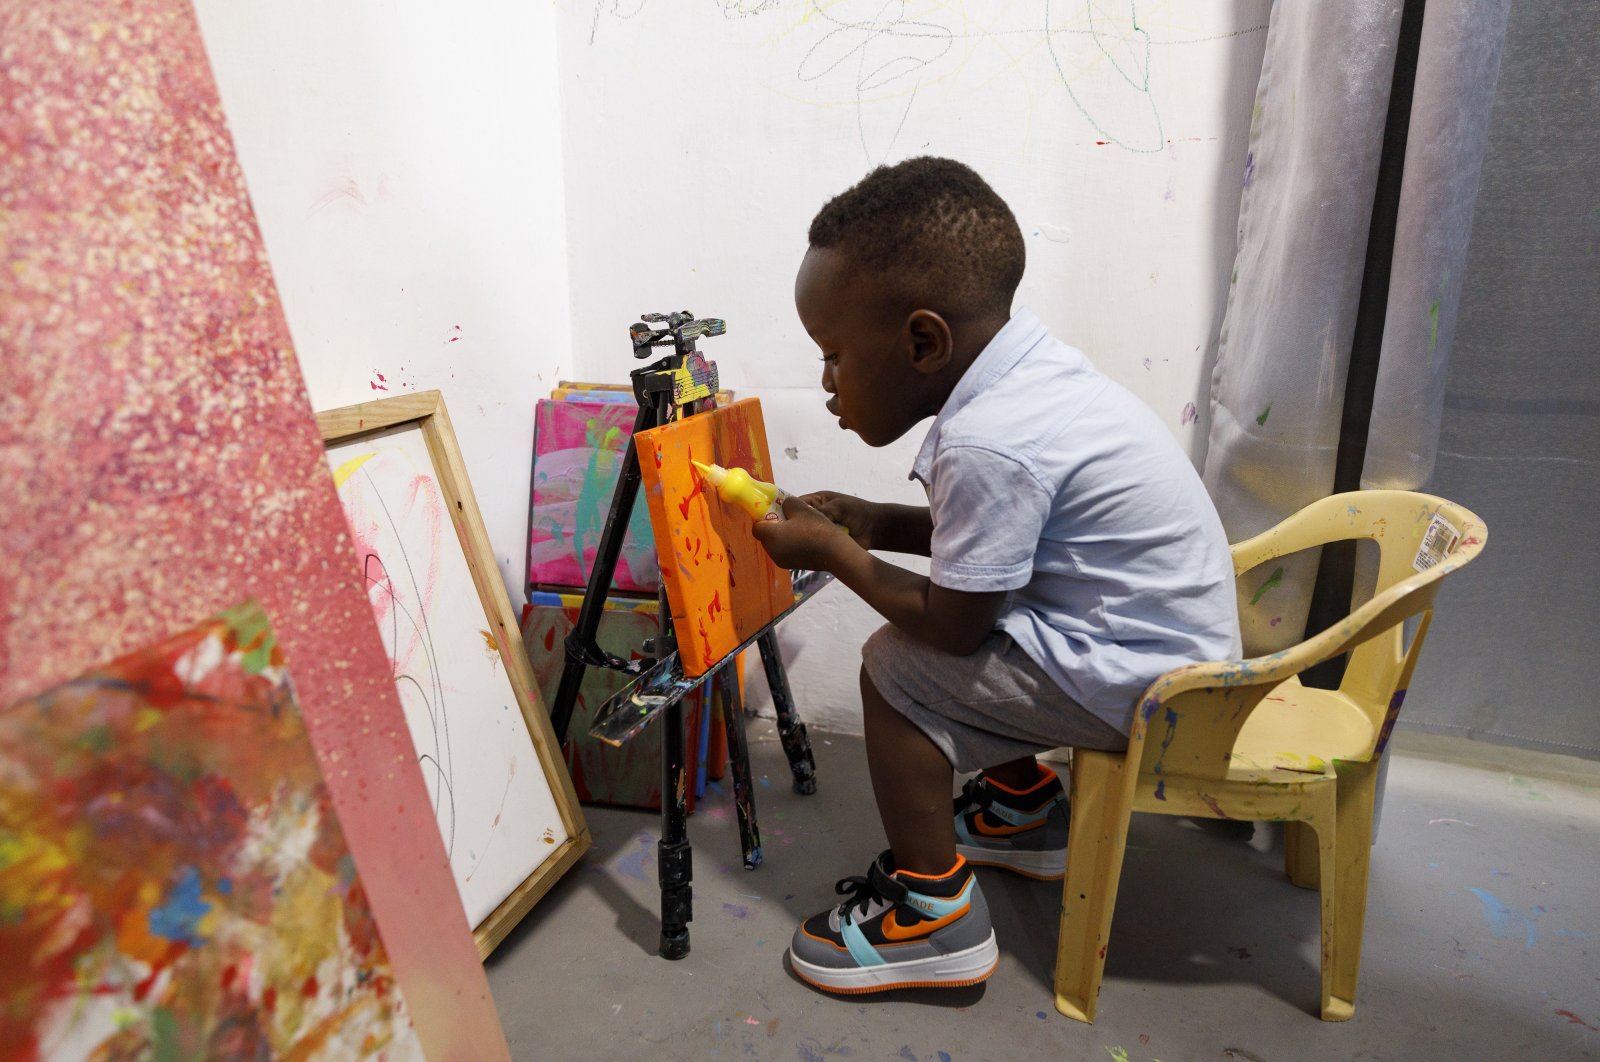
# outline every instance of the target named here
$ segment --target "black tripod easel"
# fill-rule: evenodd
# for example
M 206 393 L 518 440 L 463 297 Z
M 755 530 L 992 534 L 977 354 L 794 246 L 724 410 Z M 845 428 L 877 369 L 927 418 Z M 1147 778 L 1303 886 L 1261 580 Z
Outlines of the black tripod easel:
M 796 793 L 815 793 L 815 763 L 805 728 L 796 713 L 774 632 L 775 625 L 832 578 L 824 573 L 795 573 L 795 604 L 699 677 L 686 677 L 679 659 L 665 584 L 659 591 L 659 633 L 645 645 L 648 659 L 627 662 L 600 649 L 596 634 L 641 480 L 637 447 L 630 445 L 615 489 L 575 627 L 565 640 L 565 665 L 551 712 L 556 739 L 564 744 L 586 669 L 599 666 L 635 676 L 634 682 L 608 700 L 595 717 L 590 733 L 617 746 L 662 717 L 662 835 L 657 847 L 661 899 L 660 955 L 673 960 L 689 954 L 688 922 L 692 919 L 692 855 L 686 828 L 687 771 L 681 698 L 712 680 L 722 703 L 744 867 L 754 869 L 762 859 L 736 669 L 728 665 L 750 644 L 758 645 L 774 702 L 780 738 L 791 768 Z M 725 321 L 699 318 L 684 310 L 669 314 L 647 314 L 629 329 L 635 358 L 646 358 L 652 348 L 670 346 L 674 352 L 629 374 L 639 407 L 633 434 L 714 408 L 719 383 L 717 369 L 696 348 L 697 340 L 724 334 Z

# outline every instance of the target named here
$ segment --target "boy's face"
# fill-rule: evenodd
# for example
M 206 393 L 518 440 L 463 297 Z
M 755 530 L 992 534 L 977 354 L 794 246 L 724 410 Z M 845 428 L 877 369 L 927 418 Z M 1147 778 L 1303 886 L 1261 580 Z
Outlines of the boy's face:
M 796 309 L 804 327 L 822 351 L 822 387 L 832 396 L 825 405 L 839 418 L 839 427 L 851 430 L 870 446 L 884 446 L 899 438 L 931 412 L 925 408 L 926 377 L 914 368 L 912 344 L 904 320 L 886 311 L 875 284 L 852 275 L 843 257 L 834 250 L 811 248 L 802 261 L 795 284 Z

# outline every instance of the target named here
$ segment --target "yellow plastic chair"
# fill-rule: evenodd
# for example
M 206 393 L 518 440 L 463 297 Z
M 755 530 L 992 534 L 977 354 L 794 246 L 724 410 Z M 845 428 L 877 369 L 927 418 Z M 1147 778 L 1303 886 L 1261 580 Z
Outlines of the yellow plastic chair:
M 1070 780 L 1071 822 L 1055 983 L 1057 1009 L 1066 1016 L 1092 1023 L 1096 1011 L 1131 812 L 1284 822 L 1287 872 L 1296 885 L 1321 888 L 1321 1017 L 1335 1022 L 1353 1015 L 1365 910 L 1377 770 L 1427 631 L 1435 596 L 1445 576 L 1477 557 L 1486 539 L 1485 526 L 1471 511 L 1437 497 L 1404 491 L 1362 491 L 1330 496 L 1232 549 L 1236 576 L 1283 555 L 1342 539 L 1371 539 L 1382 555 L 1374 597 L 1333 627 L 1288 650 L 1252 659 L 1190 665 L 1170 671 L 1150 686 L 1141 702 L 1126 753 L 1074 750 Z M 1304 687 L 1297 676 L 1310 666 L 1353 649 L 1341 687 L 1336 691 Z M 1408 648 L 1403 644 L 1402 621 L 1421 612 L 1424 616 Z

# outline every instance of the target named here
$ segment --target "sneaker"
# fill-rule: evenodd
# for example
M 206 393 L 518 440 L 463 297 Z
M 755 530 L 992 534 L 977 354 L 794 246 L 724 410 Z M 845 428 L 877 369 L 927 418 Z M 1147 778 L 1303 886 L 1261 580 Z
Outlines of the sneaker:
M 1064 876 L 1069 822 L 1069 805 L 1062 784 L 1053 771 L 1040 765 L 1041 779 L 1028 790 L 1013 790 L 981 774 L 966 783 L 954 806 L 957 852 L 974 865 L 1001 867 L 1039 880 L 1059 880 Z
M 938 878 L 893 870 L 892 852 L 884 851 L 864 876 L 847 877 L 836 884 L 836 892 L 849 897 L 840 906 L 806 920 L 795 931 L 788 954 L 793 972 L 812 985 L 833 993 L 856 994 L 912 987 L 951 987 L 971 985 L 989 978 L 998 964 L 998 951 L 988 909 L 974 874 L 960 856 L 951 872 Z

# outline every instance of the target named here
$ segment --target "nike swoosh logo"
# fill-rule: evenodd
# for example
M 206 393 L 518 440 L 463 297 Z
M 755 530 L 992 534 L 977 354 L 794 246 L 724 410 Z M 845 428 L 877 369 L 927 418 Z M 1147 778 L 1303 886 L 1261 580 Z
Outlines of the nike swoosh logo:
M 921 921 L 911 926 L 900 926 L 892 916 L 885 917 L 881 925 L 881 932 L 887 940 L 898 943 L 923 938 L 956 921 L 970 910 L 970 903 L 962 905 L 959 909 L 937 919 Z

